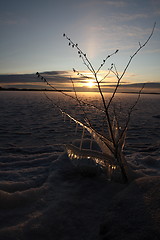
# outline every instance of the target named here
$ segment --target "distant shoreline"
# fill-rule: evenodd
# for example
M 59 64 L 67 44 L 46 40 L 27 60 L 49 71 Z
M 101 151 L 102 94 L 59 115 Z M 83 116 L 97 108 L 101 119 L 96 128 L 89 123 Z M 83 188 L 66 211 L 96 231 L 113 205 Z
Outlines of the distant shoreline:
M 57 91 L 53 89 L 52 90 L 48 89 L 25 89 L 11 88 L 4 88 L 0 87 L 0 91 L 47 91 L 52 92 L 50 91 L 55 92 L 63 92 L 61 91 L 66 92 L 71 92 L 71 90 L 64 90 L 66 89 L 62 90 L 59 90 Z
M 160 93 L 156 92 L 141 92 L 140 94 L 160 94 Z M 128 92 L 119 92 L 122 93 L 134 94 L 138 94 L 140 93 L 138 92 L 130 92 L 126 91 Z
M 55 92 L 72 92 L 72 90 L 68 90 L 62 89 L 64 90 L 57 90 L 59 91 L 52 89 L 27 89 L 23 88 L 25 89 L 13 88 L 4 88 L 0 87 L 0 91 L 40 91 Z M 132 94 L 139 94 L 139 92 L 127 91 L 123 91 L 121 92 L 117 92 L 117 93 Z M 158 95 L 157 94 L 159 95 L 160 93 L 158 92 L 141 92 L 141 94 L 154 94 Z M 105 94 L 105 91 L 104 92 Z

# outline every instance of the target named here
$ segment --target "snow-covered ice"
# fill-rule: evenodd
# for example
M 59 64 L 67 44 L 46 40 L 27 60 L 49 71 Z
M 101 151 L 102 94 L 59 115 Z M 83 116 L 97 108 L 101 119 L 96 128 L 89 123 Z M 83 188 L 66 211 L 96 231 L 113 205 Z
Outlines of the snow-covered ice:
M 76 240 L 83 239 L 151 239 L 159 239 L 160 233 L 160 131 L 160 113 L 159 109 L 160 95 L 146 94 L 142 95 L 138 104 L 132 115 L 126 139 L 125 152 L 126 159 L 131 169 L 138 178 L 127 185 L 108 181 L 103 176 L 83 176 L 72 164 L 65 151 L 64 145 L 81 138 L 82 130 L 79 126 L 75 135 L 75 124 L 64 118 L 52 105 L 41 92 L 0 92 L 0 99 L 0 171 L 0 239 L 10 240 L 19 239 L 23 240 L 30 239 L 44 240 L 49 239 L 61 240 L 70 239 Z M 121 109 L 122 125 L 124 120 L 123 116 L 136 97 L 134 94 L 117 94 L 116 105 Z M 60 104 L 62 108 L 74 114 L 79 114 L 79 119 L 84 118 L 81 109 L 73 111 L 72 101 L 65 102 L 61 99 L 61 95 L 52 92 L 47 94 L 56 102 Z M 97 94 L 79 95 L 93 104 L 99 104 Z M 92 113 L 90 108 L 87 115 L 93 118 L 93 125 L 101 122 L 96 113 Z M 86 132 L 86 138 L 90 137 Z

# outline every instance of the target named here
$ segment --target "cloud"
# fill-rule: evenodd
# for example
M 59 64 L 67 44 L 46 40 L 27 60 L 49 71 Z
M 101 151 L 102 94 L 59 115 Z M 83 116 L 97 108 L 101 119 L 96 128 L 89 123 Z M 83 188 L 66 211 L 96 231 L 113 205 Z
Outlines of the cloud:
M 60 75 L 64 74 L 68 74 L 68 71 L 47 71 L 42 73 L 46 75 L 46 76 L 48 75 L 51 76 L 49 75 L 53 76 L 58 75 L 60 74 Z
M 17 23 L 17 21 L 12 19 L 8 20 L 10 19 L 0 19 L 0 25 L 16 25 Z
M 142 42 L 140 43 L 143 44 L 149 36 L 152 30 L 152 26 L 150 27 L 145 28 L 142 26 L 136 26 L 133 24 L 128 25 L 128 20 L 124 23 L 119 21 L 118 18 L 119 18 L 117 15 L 117 20 L 111 24 L 108 22 L 107 24 L 104 19 L 101 25 L 96 25 L 92 27 L 94 32 L 96 36 L 99 36 L 98 42 L 100 42 L 101 47 L 98 51 L 104 52 L 115 51 L 115 47 L 122 51 L 123 50 L 126 52 L 131 52 L 138 48 L 138 42 Z M 121 24 L 117 24 L 118 21 Z M 103 35 L 103 40 L 102 38 Z
M 37 82 L 37 80 L 34 74 L 17 74 L 13 75 L 0 75 L 0 83 L 15 83 L 13 82 L 20 83 L 28 83 Z
M 0 25 L 3 26 L 3 25 L 5 26 L 20 25 L 24 24 L 28 22 L 28 20 L 23 17 L 21 17 L 17 15 L 15 15 L 11 13 L 2 13 L 0 17 Z
M 134 84 L 123 84 L 118 87 L 118 92 L 136 92 L 138 93 L 141 89 L 143 85 L 143 83 L 136 83 Z M 146 83 L 143 89 L 142 93 L 156 93 L 160 94 L 160 83 L 152 82 L 148 83 Z M 116 86 L 111 84 L 109 85 L 105 85 L 101 88 L 103 88 L 103 91 L 113 91 L 113 90 L 115 87 Z
M 125 21 L 125 22 L 134 20 L 143 19 L 147 19 L 148 17 L 148 15 L 144 13 L 140 13 L 134 14 L 136 13 L 133 14 L 129 13 L 131 14 L 124 13 L 120 13 L 122 14 L 118 14 L 117 16 L 114 16 L 114 19 L 117 21 Z
M 110 6 L 120 8 L 118 7 L 123 7 L 127 4 L 126 1 L 122 1 L 116 0 L 118 1 L 105 0 L 107 1 L 99 1 L 98 3 Z
M 0 85 L 4 87 L 7 86 L 7 87 L 10 85 L 19 87 L 21 83 L 21 87 L 23 84 L 23 87 L 31 87 L 35 84 L 38 88 L 38 85 L 45 88 L 46 86 L 46 85 L 41 78 L 39 78 L 35 75 L 37 74 L 13 74 L 11 75 L 0 75 Z M 48 71 L 46 72 L 42 72 L 41 75 L 45 78 L 46 78 L 49 83 L 54 84 L 55 87 L 63 87 L 67 84 L 70 84 L 70 88 L 72 85 L 70 77 L 72 77 L 76 82 L 80 83 L 84 78 L 83 76 L 78 75 L 78 76 L 71 71 Z
M 47 71 L 40 74 L 47 79 L 49 83 L 58 89 L 65 89 L 72 90 L 73 86 L 70 79 L 70 75 L 73 78 L 75 85 L 77 91 L 88 91 L 88 89 L 86 83 L 87 83 L 89 79 L 85 79 L 84 77 L 77 76 L 77 75 L 70 71 Z M 37 88 L 42 89 L 49 88 L 50 90 L 50 87 L 34 74 L 15 74 L 11 75 L 0 75 L 0 86 L 8 88 L 8 87 L 25 88 Z M 112 77 L 109 79 L 104 80 L 101 84 L 102 89 L 106 91 L 107 90 L 108 92 L 109 88 L 113 89 L 117 83 L 117 81 L 113 80 L 112 81 Z M 134 88 L 137 89 L 141 87 L 143 83 L 139 84 L 129 84 L 131 83 L 125 80 L 121 82 L 120 89 L 124 89 L 126 92 L 126 89 Z M 160 92 L 160 83 L 154 83 L 150 82 L 152 83 L 147 83 L 145 87 L 147 89 L 155 89 Z M 132 74 L 128 72 L 127 76 L 132 76 Z M 92 90 L 96 90 L 96 87 L 89 89 Z M 87 74 L 87 71 L 82 72 Z
M 115 23 L 113 21 L 112 25 L 109 25 L 109 23 L 106 27 L 106 22 L 102 23 L 101 25 L 93 26 L 92 29 L 98 33 L 96 34 L 106 33 L 106 36 L 111 39 L 115 37 L 121 38 L 125 36 L 136 36 L 143 37 L 145 35 L 149 34 L 151 32 L 151 28 L 147 28 L 134 26 L 126 24 L 118 24 L 116 23 L 117 21 L 119 22 L 121 18 L 120 16 L 116 16 L 115 19 L 116 17 Z M 130 16 L 129 18 L 131 19 L 132 17 Z M 121 35 L 118 34 L 121 33 Z M 126 17 L 127 19 L 127 15 Z
M 126 1 L 114 0 L 115 1 L 109 0 L 94 0 L 92 1 L 80 1 L 78 4 L 79 4 L 78 7 L 83 8 L 94 8 L 98 6 L 100 6 L 105 7 L 105 6 L 109 7 L 113 7 L 118 8 L 123 7 L 127 5 L 127 2 Z M 76 5 L 77 6 L 77 2 Z
M 94 79 L 91 74 L 87 71 L 83 71 L 80 73 L 84 74 L 84 76 L 79 74 L 78 76 L 77 74 L 70 71 L 49 71 L 45 72 L 42 72 L 41 75 L 42 76 L 47 79 L 48 82 L 55 85 L 55 87 L 56 87 L 66 84 L 70 84 L 72 87 L 71 78 L 75 81 L 73 82 L 79 84 L 88 82 L 90 79 Z M 10 84 L 14 85 L 21 84 L 27 85 L 40 84 L 44 86 L 45 86 L 43 80 L 42 80 L 35 75 L 37 74 L 13 74 L 11 75 L 0 75 L 0 83 L 1 85 Z M 115 82 L 115 77 L 111 75 L 107 77 L 108 81 L 109 79 L 111 80 L 106 82 L 106 78 L 103 82 L 103 84 L 106 83 L 113 83 L 114 80 Z M 101 70 L 99 73 L 101 76 L 102 79 L 106 74 L 106 71 Z M 131 73 L 127 73 L 126 76 L 127 77 L 129 78 L 133 76 L 133 74 Z M 89 77 L 84 77 L 87 76 Z
M 155 11 L 155 15 L 160 16 L 160 9 L 159 9 Z

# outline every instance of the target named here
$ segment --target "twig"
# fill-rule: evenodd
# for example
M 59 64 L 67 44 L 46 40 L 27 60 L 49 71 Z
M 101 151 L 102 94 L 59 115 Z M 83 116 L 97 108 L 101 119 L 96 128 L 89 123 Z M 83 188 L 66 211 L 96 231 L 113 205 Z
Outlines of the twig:
M 67 93 L 62 90 L 58 89 L 48 82 L 48 80 L 42 76 L 38 71 L 37 74 L 36 72 L 37 77 L 41 78 L 42 82 L 43 81 L 55 91 L 60 93 L 63 94 L 63 95 L 68 97 L 76 101 L 78 100 L 73 96 Z M 99 108 L 95 105 L 85 102 L 84 101 L 79 99 L 80 102 L 84 105 L 91 107 L 96 108 L 98 111 L 103 112 L 103 110 Z
M 128 115 L 126 123 L 124 128 L 121 134 L 120 140 L 122 138 L 128 127 L 130 121 L 131 115 L 133 111 L 135 108 L 135 107 L 139 101 L 141 94 L 145 86 L 145 83 L 143 83 L 143 84 L 139 92 L 138 91 L 138 96 L 136 100 L 132 106 L 131 107 L 129 113 L 128 111 Z
M 139 47 L 135 52 L 130 58 L 130 59 L 127 64 L 125 68 L 120 77 L 119 76 L 117 70 L 115 71 L 117 72 L 113 71 L 112 71 L 115 75 L 117 78 L 118 79 L 117 84 L 111 97 L 107 106 L 107 110 L 108 109 L 116 93 L 119 86 L 121 80 L 125 74 L 129 66 L 133 59 L 142 48 L 145 47 L 145 46 L 149 41 L 153 34 L 156 24 L 156 22 L 155 22 L 153 27 L 151 33 L 148 38 L 144 43 L 143 45 L 139 44 Z

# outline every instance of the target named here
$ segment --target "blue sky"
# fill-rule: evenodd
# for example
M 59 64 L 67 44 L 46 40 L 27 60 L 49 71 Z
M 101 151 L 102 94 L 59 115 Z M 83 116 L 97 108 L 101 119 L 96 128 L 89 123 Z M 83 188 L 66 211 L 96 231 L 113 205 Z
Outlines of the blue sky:
M 23 74 L 21 85 L 29 83 L 25 79 L 24 74 L 30 74 L 38 72 L 54 71 L 58 80 L 57 85 L 61 83 L 65 84 L 65 77 L 67 83 L 73 67 L 80 71 L 87 70 L 78 57 L 76 51 L 68 46 L 68 41 L 62 36 L 64 32 L 76 43 L 78 43 L 81 48 L 87 55 L 96 69 L 101 63 L 103 59 L 117 49 L 120 51 L 109 60 L 102 70 L 106 71 L 112 62 L 116 64 L 117 70 L 121 73 L 126 65 L 130 57 L 139 46 L 139 42 L 142 43 L 147 39 L 152 29 L 154 23 L 156 20 L 156 28 L 153 36 L 146 46 L 134 59 L 123 81 L 126 83 L 145 82 L 160 82 L 160 11 L 160 0 L 136 0 L 132 1 L 128 0 L 83 0 L 79 1 L 73 0 L 61 0 L 57 1 L 53 0 L 30 0 L 26 1 L 22 0 L 6 0 L 1 2 L 0 15 L 0 30 L 1 34 L 0 43 L 0 84 L 5 86 L 5 81 L 13 85 L 20 82 L 8 76 L 8 79 L 4 81 L 2 75 L 19 74 Z

